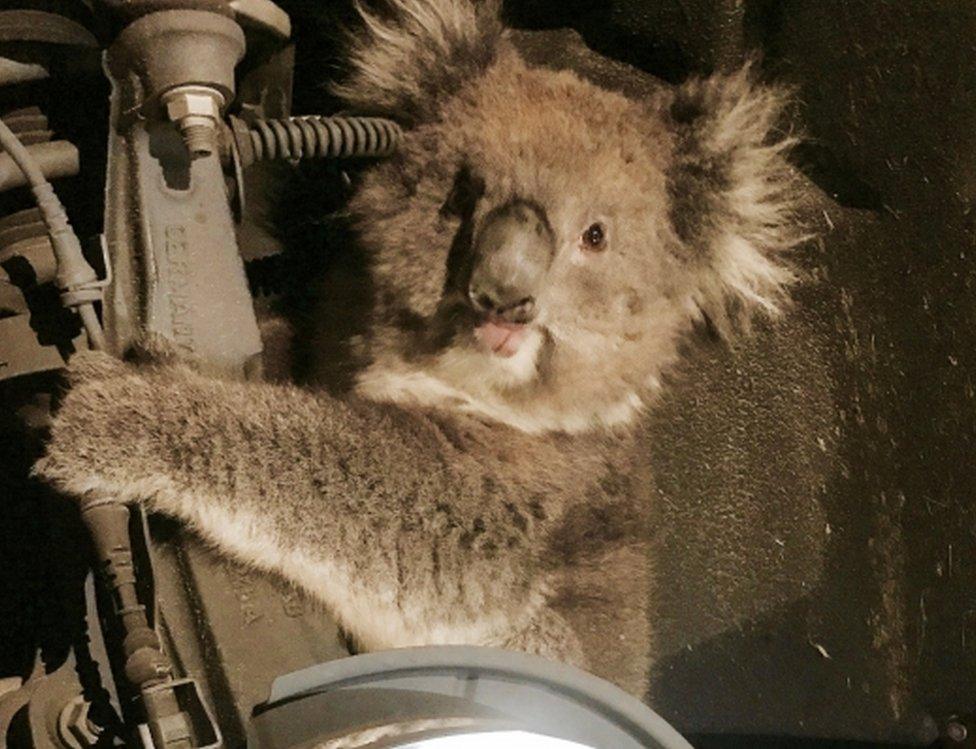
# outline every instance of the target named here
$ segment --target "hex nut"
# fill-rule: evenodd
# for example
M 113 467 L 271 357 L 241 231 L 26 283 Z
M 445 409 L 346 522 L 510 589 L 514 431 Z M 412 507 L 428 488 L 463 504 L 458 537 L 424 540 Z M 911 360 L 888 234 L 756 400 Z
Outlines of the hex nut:
M 220 120 L 220 111 L 224 102 L 221 94 L 214 89 L 198 86 L 190 86 L 173 89 L 164 95 L 163 100 L 169 119 L 175 123 L 187 117 L 204 117 L 216 120 Z
M 176 124 L 181 133 L 192 158 L 209 155 L 217 149 L 218 128 L 221 118 L 221 109 L 224 103 L 224 99 L 220 92 L 205 86 L 194 85 L 177 87 L 167 92 L 162 98 L 169 119 Z

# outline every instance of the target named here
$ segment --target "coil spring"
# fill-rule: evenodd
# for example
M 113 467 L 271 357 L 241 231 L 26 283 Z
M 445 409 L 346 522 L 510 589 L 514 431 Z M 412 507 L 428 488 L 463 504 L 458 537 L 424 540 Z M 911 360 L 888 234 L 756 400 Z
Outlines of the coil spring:
M 260 120 L 250 126 L 250 137 L 255 160 L 317 158 L 373 157 L 388 156 L 396 150 L 402 135 L 400 127 L 394 122 L 383 118 L 363 117 L 330 117 L 310 115 L 306 116 Z

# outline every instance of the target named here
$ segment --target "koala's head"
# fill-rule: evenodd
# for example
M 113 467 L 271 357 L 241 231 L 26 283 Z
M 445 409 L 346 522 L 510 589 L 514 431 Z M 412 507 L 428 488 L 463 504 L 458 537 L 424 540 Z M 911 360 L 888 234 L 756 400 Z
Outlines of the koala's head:
M 792 274 L 777 256 L 800 239 L 795 225 L 792 174 L 782 158 L 790 140 L 774 133 L 783 98 L 775 91 L 754 85 L 747 71 L 662 89 L 645 100 L 600 88 L 572 73 L 530 67 L 516 51 L 498 18 L 496 4 L 455 0 L 393 0 L 387 15 L 364 14 L 366 33 L 351 50 L 352 75 L 339 91 L 353 110 L 398 118 L 406 128 L 400 153 L 368 172 L 349 207 L 367 262 L 376 305 L 368 335 L 361 342 L 367 364 L 358 379 L 358 390 L 369 397 L 463 409 L 530 431 L 578 430 L 629 423 L 658 388 L 661 373 L 675 359 L 681 338 L 702 320 L 724 335 L 758 308 L 773 313 Z

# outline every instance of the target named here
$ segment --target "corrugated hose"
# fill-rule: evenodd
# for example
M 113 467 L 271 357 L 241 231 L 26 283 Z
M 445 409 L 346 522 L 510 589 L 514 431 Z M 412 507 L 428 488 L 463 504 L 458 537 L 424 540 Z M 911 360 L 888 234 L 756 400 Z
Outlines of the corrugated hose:
M 328 116 L 309 115 L 275 119 L 263 119 L 248 124 L 237 118 L 231 118 L 231 129 L 244 166 L 258 161 L 280 159 L 378 157 L 388 156 L 394 153 L 402 137 L 401 127 L 391 120 L 374 117 Z

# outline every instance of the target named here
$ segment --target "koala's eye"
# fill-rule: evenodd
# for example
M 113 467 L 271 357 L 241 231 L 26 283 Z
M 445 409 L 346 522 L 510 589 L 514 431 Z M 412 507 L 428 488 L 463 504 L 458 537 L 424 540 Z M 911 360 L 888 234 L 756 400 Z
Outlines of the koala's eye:
M 597 222 L 588 227 L 584 232 L 581 237 L 583 249 L 594 252 L 598 252 L 606 249 L 606 230 L 602 223 Z

